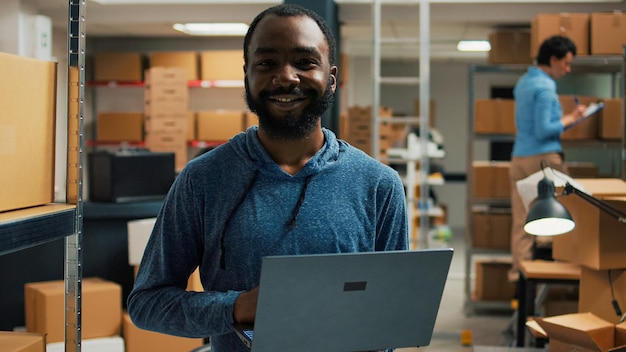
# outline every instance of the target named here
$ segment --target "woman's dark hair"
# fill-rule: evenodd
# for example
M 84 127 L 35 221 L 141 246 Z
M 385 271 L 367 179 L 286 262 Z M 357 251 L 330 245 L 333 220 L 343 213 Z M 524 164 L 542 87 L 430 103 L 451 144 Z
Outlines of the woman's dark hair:
M 258 24 L 266 15 L 271 14 L 281 17 L 289 17 L 306 16 L 314 20 L 325 36 L 329 49 L 329 61 L 331 65 L 335 65 L 336 55 L 336 44 L 334 36 L 332 32 L 322 17 L 315 12 L 306 8 L 292 4 L 281 4 L 269 8 L 257 15 L 251 23 L 247 32 L 244 38 L 243 48 L 244 54 L 244 63 L 248 64 L 248 49 L 251 38 Z
M 561 59 L 566 56 L 568 52 L 571 52 L 573 56 L 576 56 L 576 52 L 577 48 L 573 41 L 566 37 L 562 36 L 552 36 L 544 41 L 540 47 L 537 58 L 537 64 L 550 66 L 550 58 L 554 55 L 557 59 Z

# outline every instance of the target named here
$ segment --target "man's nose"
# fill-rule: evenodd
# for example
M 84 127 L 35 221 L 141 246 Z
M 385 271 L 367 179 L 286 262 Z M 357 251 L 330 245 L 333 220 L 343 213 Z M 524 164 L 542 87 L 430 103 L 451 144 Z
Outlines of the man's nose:
M 273 77 L 272 83 L 276 85 L 286 86 L 297 85 L 300 81 L 298 74 L 298 70 L 297 70 L 291 65 L 283 65 L 278 69 Z

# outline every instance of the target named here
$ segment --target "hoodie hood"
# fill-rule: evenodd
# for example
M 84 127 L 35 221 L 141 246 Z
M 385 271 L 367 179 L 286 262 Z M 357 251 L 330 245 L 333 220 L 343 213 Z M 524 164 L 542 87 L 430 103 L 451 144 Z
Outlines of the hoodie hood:
M 307 163 L 296 175 L 290 175 L 283 171 L 269 155 L 261 144 L 257 134 L 258 126 L 253 126 L 248 128 L 245 132 L 237 135 L 230 140 L 230 143 L 235 152 L 241 159 L 250 164 L 250 167 L 264 174 L 273 174 L 280 177 L 309 177 L 319 173 L 325 169 L 330 167 L 337 162 L 340 151 L 340 145 L 335 135 L 332 131 L 322 128 L 325 137 L 325 141 L 322 147 Z

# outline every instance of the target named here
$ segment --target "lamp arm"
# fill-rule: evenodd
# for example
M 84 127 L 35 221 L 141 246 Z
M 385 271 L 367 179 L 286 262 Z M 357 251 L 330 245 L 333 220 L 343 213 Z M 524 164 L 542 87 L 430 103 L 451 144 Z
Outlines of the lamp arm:
M 619 222 L 626 223 L 626 214 L 608 203 L 603 201 L 588 194 L 576 188 L 567 182 L 563 191 L 562 195 L 574 194 L 580 197 L 595 206 L 609 215 L 615 219 Z

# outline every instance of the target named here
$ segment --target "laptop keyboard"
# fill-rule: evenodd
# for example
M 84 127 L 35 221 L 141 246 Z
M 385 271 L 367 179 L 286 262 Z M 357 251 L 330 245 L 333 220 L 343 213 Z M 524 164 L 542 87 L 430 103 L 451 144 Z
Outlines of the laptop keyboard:
M 248 338 L 252 340 L 253 338 L 253 332 L 254 334 L 253 330 L 243 330 L 243 332 Z

